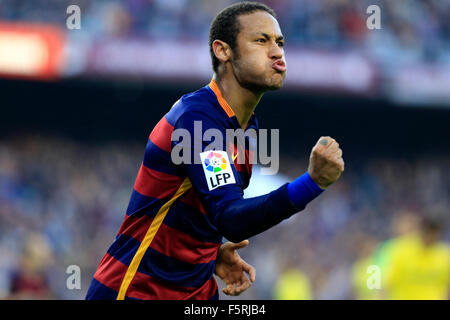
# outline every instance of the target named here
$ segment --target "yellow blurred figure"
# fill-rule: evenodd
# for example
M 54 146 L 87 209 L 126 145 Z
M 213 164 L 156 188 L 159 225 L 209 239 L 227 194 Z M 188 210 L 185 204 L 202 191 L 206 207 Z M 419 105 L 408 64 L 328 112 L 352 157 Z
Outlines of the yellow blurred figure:
M 274 299 L 279 300 L 310 300 L 312 297 L 310 283 L 307 277 L 303 272 L 298 269 L 294 268 L 290 268 L 282 273 L 276 284 L 274 291 Z
M 403 300 L 424 299 L 440 300 L 449 298 L 450 278 L 450 246 L 439 241 L 441 233 L 441 226 L 437 223 L 428 219 L 424 219 L 422 223 L 420 232 L 415 232 L 400 237 L 390 244 L 389 255 L 389 259 L 386 266 L 386 289 L 387 299 Z
M 374 264 L 380 267 L 381 279 L 381 294 L 380 299 L 389 299 L 386 292 L 387 282 L 388 267 L 392 258 L 393 250 L 399 242 L 401 244 L 404 238 L 411 234 L 418 233 L 420 230 L 420 218 L 416 213 L 408 211 L 399 211 L 394 217 L 391 225 L 393 238 L 387 240 L 380 244 L 373 254 Z
M 361 244 L 359 248 L 359 257 L 353 265 L 352 268 L 352 286 L 354 298 L 360 300 L 370 300 L 381 299 L 381 271 L 377 276 L 371 268 L 371 266 L 376 266 L 379 270 L 379 268 L 375 263 L 373 252 L 376 244 L 374 240 L 368 238 L 364 240 L 361 240 Z M 378 289 L 375 282 L 375 287 L 369 286 L 368 282 L 371 282 L 371 277 L 380 276 Z

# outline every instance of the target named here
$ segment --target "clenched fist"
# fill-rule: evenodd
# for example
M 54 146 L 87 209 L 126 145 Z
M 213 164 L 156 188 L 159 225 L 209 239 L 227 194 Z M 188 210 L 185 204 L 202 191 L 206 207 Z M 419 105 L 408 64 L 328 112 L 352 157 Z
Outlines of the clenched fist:
M 339 147 L 339 144 L 332 138 L 327 136 L 325 137 L 321 137 L 313 148 L 310 157 L 308 172 L 310 176 L 322 189 L 326 188 L 338 179 L 344 170 L 344 162 L 342 156 L 342 151 Z

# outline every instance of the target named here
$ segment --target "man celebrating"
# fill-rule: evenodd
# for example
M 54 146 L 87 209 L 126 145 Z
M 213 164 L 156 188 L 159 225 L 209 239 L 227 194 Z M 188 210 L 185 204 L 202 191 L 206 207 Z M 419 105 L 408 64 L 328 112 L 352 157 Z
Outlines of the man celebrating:
M 248 244 L 248 238 L 269 229 L 302 209 L 339 178 L 344 169 L 341 150 L 337 142 L 329 137 L 321 137 L 312 150 L 308 170 L 296 180 L 262 196 L 244 199 L 243 190 L 248 186 L 251 174 L 251 153 L 247 147 L 214 140 L 215 149 L 210 149 L 211 141 L 204 139 L 204 132 L 211 129 L 226 135 L 226 130 L 258 130 L 258 125 L 254 111 L 264 92 L 281 88 L 286 74 L 286 63 L 283 50 L 284 40 L 274 12 L 262 3 L 242 2 L 226 8 L 217 15 L 211 25 L 209 42 L 214 74 L 211 83 L 195 92 L 184 95 L 157 124 L 150 134 L 143 162 L 137 177 L 124 221 L 115 240 L 101 261 L 87 294 L 88 299 L 218 299 L 218 291 L 214 273 L 226 283 L 225 294 L 236 295 L 248 288 L 250 284 L 246 272 L 254 282 L 255 270 L 240 258 L 236 250 Z M 179 141 L 173 136 L 180 130 L 191 133 L 194 139 Z M 190 161 L 173 161 L 174 150 L 183 150 L 182 158 Z M 235 160 L 239 154 L 246 159 L 242 164 Z M 223 237 L 238 244 L 229 242 L 222 244 Z M 199 122 L 201 126 L 200 135 L 196 134 Z

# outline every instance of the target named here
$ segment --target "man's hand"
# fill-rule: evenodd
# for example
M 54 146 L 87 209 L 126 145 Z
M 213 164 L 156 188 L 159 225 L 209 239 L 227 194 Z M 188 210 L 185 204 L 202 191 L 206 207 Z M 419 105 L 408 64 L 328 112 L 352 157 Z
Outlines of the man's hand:
M 240 257 L 236 250 L 247 246 L 249 242 L 247 239 L 238 243 L 227 242 L 220 247 L 218 253 L 216 261 L 215 274 L 226 284 L 226 288 L 222 289 L 223 293 L 231 296 L 235 296 L 240 294 L 250 287 L 251 283 L 255 282 L 255 269 L 240 258 Z M 246 272 L 250 277 L 250 281 L 245 274 Z
M 344 170 L 344 162 L 342 158 L 342 151 L 339 147 L 339 145 L 333 138 L 326 136 L 328 137 L 321 137 L 313 148 L 310 157 L 308 172 L 312 180 L 314 180 L 322 189 L 326 188 L 338 179 Z

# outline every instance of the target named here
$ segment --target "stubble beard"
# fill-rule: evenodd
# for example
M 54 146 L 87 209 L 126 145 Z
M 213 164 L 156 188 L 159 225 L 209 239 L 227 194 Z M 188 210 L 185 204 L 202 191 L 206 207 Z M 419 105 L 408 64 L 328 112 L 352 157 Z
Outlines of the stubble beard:
M 246 71 L 248 68 L 242 61 L 241 57 L 237 49 L 233 51 L 234 58 L 232 62 L 235 77 L 240 86 L 258 94 L 264 93 L 268 91 L 273 91 L 281 89 L 283 85 L 284 79 L 286 74 L 279 73 L 282 78 L 279 82 L 275 83 L 268 83 L 270 82 L 267 76 L 272 70 L 266 71 L 261 75 L 255 75 L 251 73 L 251 70 Z M 270 78 L 274 77 L 274 75 L 270 75 Z

